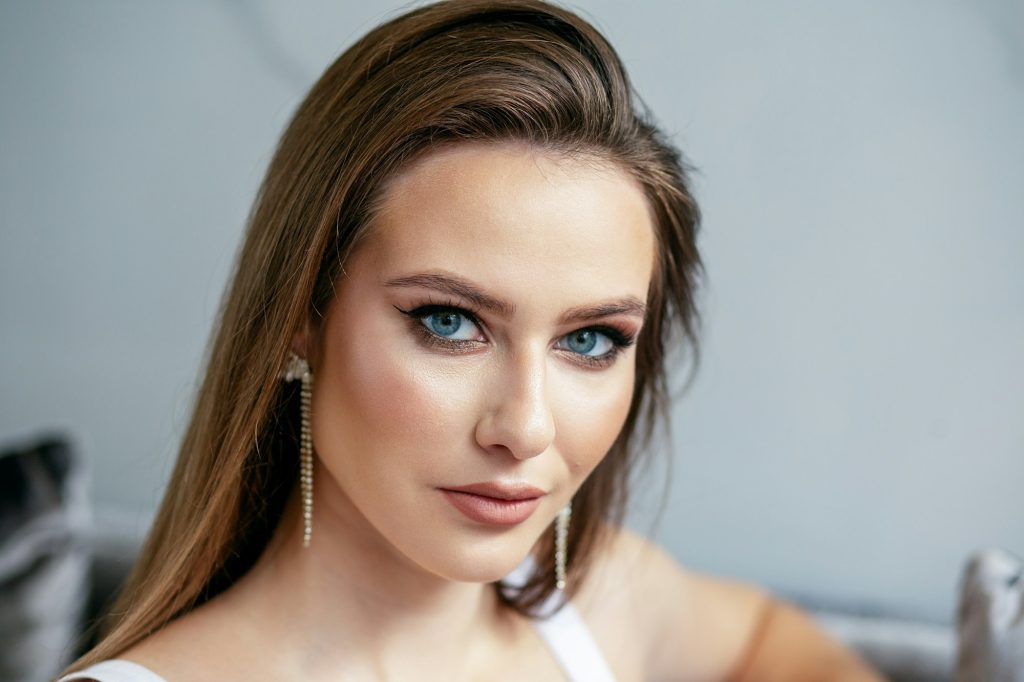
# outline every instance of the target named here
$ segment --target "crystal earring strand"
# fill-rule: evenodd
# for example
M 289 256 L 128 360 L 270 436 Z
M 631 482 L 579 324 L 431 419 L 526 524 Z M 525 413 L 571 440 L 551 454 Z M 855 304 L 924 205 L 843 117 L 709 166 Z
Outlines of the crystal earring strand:
M 301 391 L 300 482 L 303 512 L 303 548 L 309 548 L 312 533 L 313 489 L 312 440 L 310 422 L 312 379 L 312 374 L 306 360 L 292 353 L 282 377 L 286 381 L 302 380 Z
M 571 501 L 559 511 L 556 518 L 555 531 L 555 565 L 556 587 L 559 590 L 564 590 L 566 585 L 567 543 L 568 535 L 569 523 L 571 515 Z

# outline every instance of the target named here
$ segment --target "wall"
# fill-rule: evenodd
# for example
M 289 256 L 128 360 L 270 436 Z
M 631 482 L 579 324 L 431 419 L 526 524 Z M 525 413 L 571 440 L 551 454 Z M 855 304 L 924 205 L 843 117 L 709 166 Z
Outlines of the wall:
M 1024 273 L 1024 126 L 1024 9 L 1011 2 L 808 3 L 616 2 L 577 2 L 619 48 L 640 93 L 698 169 L 695 182 L 705 217 L 701 242 L 705 258 L 703 360 L 692 386 L 674 406 L 670 496 L 655 534 L 681 561 L 697 568 L 756 580 L 776 589 L 948 620 L 960 563 L 971 549 L 997 543 L 1024 553 Z M 184 426 L 201 356 L 252 197 L 280 132 L 300 97 L 330 60 L 399 3 L 96 3 L 5 3 L 0 6 L 0 339 L 0 438 L 11 440 L 54 428 L 67 430 L 92 464 L 94 493 L 102 514 L 127 515 L 141 532 L 159 498 Z M 658 486 L 638 500 L 634 525 L 651 528 Z

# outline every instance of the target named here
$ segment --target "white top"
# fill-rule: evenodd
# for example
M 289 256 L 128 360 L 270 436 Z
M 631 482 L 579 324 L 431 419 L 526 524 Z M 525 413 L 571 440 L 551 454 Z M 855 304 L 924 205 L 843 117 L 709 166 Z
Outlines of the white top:
M 163 678 L 145 667 L 130 661 L 114 659 L 100 662 L 81 671 L 63 677 L 57 682 L 68 682 L 75 680 L 95 679 L 101 682 L 167 682 Z
M 565 672 L 569 682 L 616 682 L 613 674 L 578 612 L 571 603 L 567 603 L 557 614 L 545 620 L 533 620 L 535 627 Z M 160 676 L 141 665 L 125 660 L 114 659 L 100 662 L 81 671 L 60 678 L 59 682 L 93 679 L 99 682 L 168 682 Z
M 534 626 L 565 672 L 569 682 L 615 682 L 614 676 L 609 666 L 578 612 L 570 601 L 558 613 L 546 620 L 533 620 Z
M 577 610 L 569 601 L 554 616 L 531 621 L 535 628 L 563 669 L 569 682 L 616 682 L 612 672 Z M 117 659 L 100 662 L 83 670 L 60 678 L 57 682 L 72 682 L 78 680 L 93 679 L 99 682 L 168 682 L 163 678 L 139 664 Z M 532 568 L 532 559 L 529 557 L 506 578 L 504 582 L 513 586 L 520 585 Z M 541 613 L 548 613 L 561 601 L 562 593 L 555 591 L 541 609 Z

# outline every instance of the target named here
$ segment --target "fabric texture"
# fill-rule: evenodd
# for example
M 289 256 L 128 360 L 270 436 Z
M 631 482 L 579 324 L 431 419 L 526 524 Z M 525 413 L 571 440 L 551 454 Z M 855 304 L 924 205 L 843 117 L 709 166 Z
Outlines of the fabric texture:
M 129 661 L 114 659 L 95 664 L 79 672 L 64 676 L 57 682 L 69 682 L 93 679 L 102 682 L 168 682 L 160 676 L 141 665 Z
M 7 682 L 41 682 L 52 679 L 73 657 L 89 589 L 89 552 L 86 537 L 89 515 L 83 467 L 70 446 L 61 438 L 47 437 L 31 443 L 6 447 L 0 455 L 0 643 L 0 680 Z
M 969 559 L 962 578 L 960 598 L 957 616 L 959 644 L 954 681 L 959 682 L 1024 682 L 1024 561 L 1004 550 L 994 548 L 976 553 Z
M 610 667 L 574 605 L 564 601 L 562 592 L 555 590 L 539 610 L 541 617 L 532 621 L 535 628 L 561 666 L 570 682 L 614 682 L 615 678 Z M 532 556 L 528 555 L 525 560 L 502 581 L 503 589 L 515 590 L 522 586 L 534 570 L 536 565 Z
M 578 612 L 571 603 L 567 603 L 561 610 L 544 620 L 535 621 L 534 626 L 564 670 L 570 682 L 615 682 L 614 676 L 609 666 Z

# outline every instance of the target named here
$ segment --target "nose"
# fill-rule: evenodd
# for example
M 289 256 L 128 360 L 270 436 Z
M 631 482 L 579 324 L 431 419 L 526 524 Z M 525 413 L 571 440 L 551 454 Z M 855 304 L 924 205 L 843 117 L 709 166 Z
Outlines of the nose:
M 505 452 L 521 460 L 537 456 L 549 447 L 555 436 L 555 425 L 548 394 L 545 359 L 541 357 L 525 357 L 510 358 L 503 368 L 492 378 L 490 399 L 485 403 L 488 407 L 477 424 L 475 436 L 478 443 L 487 450 Z

